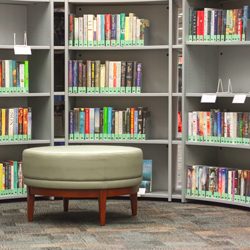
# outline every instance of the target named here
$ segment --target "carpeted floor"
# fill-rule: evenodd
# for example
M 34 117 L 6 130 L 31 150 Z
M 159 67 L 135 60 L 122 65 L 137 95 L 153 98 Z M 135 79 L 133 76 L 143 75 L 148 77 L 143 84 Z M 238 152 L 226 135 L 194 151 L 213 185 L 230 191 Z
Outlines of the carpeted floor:
M 70 201 L 70 213 L 62 213 L 62 201 L 36 201 L 34 222 L 28 223 L 26 219 L 26 203 L 22 202 L 0 203 L 0 249 L 49 249 L 53 250 L 62 249 L 139 249 L 235 249 L 250 249 L 250 212 L 242 209 L 213 206 L 209 205 L 193 204 L 170 203 L 162 201 L 151 201 L 139 200 L 138 217 L 130 217 L 130 203 L 126 200 L 109 200 L 107 204 L 107 225 L 103 227 L 98 226 L 98 203 L 94 200 Z

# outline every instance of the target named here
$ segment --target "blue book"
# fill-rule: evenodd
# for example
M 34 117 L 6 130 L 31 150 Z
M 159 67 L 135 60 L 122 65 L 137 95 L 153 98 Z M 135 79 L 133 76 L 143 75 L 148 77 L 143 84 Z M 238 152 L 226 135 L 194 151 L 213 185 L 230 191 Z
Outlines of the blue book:
M 73 60 L 73 70 L 72 74 L 73 78 L 72 76 L 73 82 L 73 87 L 77 87 L 78 77 L 78 65 L 77 60 Z
M 134 113 L 134 134 L 138 134 L 138 110 L 135 110 Z
M 116 14 L 112 14 L 111 17 L 111 40 L 116 40 L 116 28 L 117 30 L 116 24 L 117 20 L 115 19 L 117 19 Z
M 101 14 L 101 41 L 105 41 L 105 15 L 103 14 Z
M 85 132 L 85 113 L 83 108 L 80 108 L 80 129 L 79 130 L 80 134 L 84 134 Z
M 217 115 L 217 136 L 220 137 L 221 137 L 221 131 L 222 133 L 221 128 L 221 112 L 218 112 Z
M 143 160 L 143 179 L 140 185 L 140 189 L 144 189 L 146 193 L 152 191 L 152 160 Z
M 108 107 L 108 134 L 112 134 L 112 107 Z

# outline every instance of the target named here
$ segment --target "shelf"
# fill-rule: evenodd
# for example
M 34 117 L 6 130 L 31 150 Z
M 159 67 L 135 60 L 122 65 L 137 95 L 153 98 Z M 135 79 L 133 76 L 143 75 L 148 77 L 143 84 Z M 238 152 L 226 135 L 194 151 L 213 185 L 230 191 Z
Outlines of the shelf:
M 66 93 L 62 91 L 60 92 L 54 92 L 54 95 L 57 96 L 64 96 L 65 94 Z
M 168 145 L 168 140 L 160 139 L 161 140 L 154 139 L 151 139 L 147 140 L 69 140 L 69 144 L 150 144 L 154 145 L 155 144 L 164 145 Z
M 6 145 L 29 145 L 44 144 L 50 144 L 50 140 L 40 140 L 34 139 L 34 140 L 18 141 L 2 141 L 0 142 L 0 146 L 3 145 L 1 146 Z
M 49 97 L 50 95 L 50 93 L 4 93 L 6 94 L 1 93 L 0 95 L 0 99 L 2 97 L 8 98 L 9 97 L 19 97 L 17 98 L 24 97 Z
M 118 0 L 111 0 L 113 1 L 107 0 L 73 0 L 69 0 L 69 3 L 85 4 L 92 5 L 98 4 L 99 5 L 119 5 L 137 4 L 144 4 L 142 5 L 149 4 L 165 4 L 169 2 L 165 0 L 126 0 L 122 1 Z
M 64 50 L 65 48 L 65 46 L 54 46 L 54 50 Z
M 0 200 L 16 199 L 27 198 L 27 194 L 22 194 L 18 195 L 6 195 L 0 196 Z
M 175 97 L 182 97 L 182 93 L 172 93 L 172 96 Z
M 173 141 L 172 139 L 172 144 L 179 145 L 183 144 L 182 143 L 182 140 L 180 139 L 174 139 Z
M 119 46 L 115 47 L 109 46 L 89 47 L 83 47 L 69 46 L 69 50 L 103 50 L 168 50 L 169 48 L 169 46 L 167 45 L 150 45 L 148 46 L 122 46 L 124 47 Z
M 31 45 L 30 48 L 31 46 L 31 50 L 50 50 L 50 46 L 41 46 Z M 0 51 L 1 49 L 6 50 L 14 50 L 14 45 L 0 45 Z
M 168 192 L 169 191 L 153 191 L 153 192 L 142 194 L 138 194 L 138 197 L 153 198 L 167 198 L 169 197 Z
M 186 93 L 186 97 L 202 97 L 203 94 L 216 94 L 217 97 L 229 98 L 233 98 L 236 94 L 246 94 L 248 98 L 249 96 L 250 98 L 250 94 L 248 93 L 249 94 L 245 93 L 216 93 L 218 94 L 214 93 Z
M 167 93 L 86 93 L 82 94 L 69 94 L 69 97 L 167 97 L 170 95 Z
M 196 41 L 189 41 L 185 43 L 187 44 L 185 45 L 191 45 L 208 46 L 248 46 L 250 45 L 250 41 L 246 41 L 240 42 L 239 41 L 233 42 L 234 41 L 228 42 L 223 42 L 225 41 L 219 42 L 221 41 L 216 42 L 212 42 Z
M 179 45 L 173 45 L 172 48 L 175 49 L 183 49 L 184 46 L 181 44 Z
M 193 146 L 204 146 L 219 147 L 223 147 L 243 149 L 250 149 L 250 145 L 234 144 L 218 143 L 201 142 L 188 142 L 187 140 L 186 145 Z
M 65 138 L 56 138 L 55 137 L 54 142 L 65 142 Z
M 186 196 L 185 198 L 189 200 L 195 200 L 202 201 L 211 202 L 220 203 L 232 205 L 241 206 L 250 208 L 250 204 L 241 203 L 237 203 L 233 201 L 229 201 L 221 199 L 206 198 L 198 197 Z

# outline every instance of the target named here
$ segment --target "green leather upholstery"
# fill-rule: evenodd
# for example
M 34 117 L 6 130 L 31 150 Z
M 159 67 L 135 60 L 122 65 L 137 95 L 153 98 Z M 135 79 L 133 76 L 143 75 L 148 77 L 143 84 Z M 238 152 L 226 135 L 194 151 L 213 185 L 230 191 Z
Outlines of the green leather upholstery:
M 23 153 L 23 167 L 24 183 L 29 186 L 45 188 L 66 189 L 94 189 L 117 188 L 135 186 L 140 184 L 142 176 L 142 171 L 143 157 L 141 149 L 133 147 L 119 146 L 85 145 L 81 146 L 69 146 L 41 147 L 26 149 Z

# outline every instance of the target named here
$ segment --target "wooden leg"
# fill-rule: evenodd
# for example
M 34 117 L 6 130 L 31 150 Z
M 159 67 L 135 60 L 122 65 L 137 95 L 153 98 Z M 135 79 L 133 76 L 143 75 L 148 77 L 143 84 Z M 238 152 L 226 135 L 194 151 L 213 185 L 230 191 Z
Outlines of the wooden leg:
M 68 212 L 69 203 L 69 199 L 67 198 L 63 198 L 63 202 L 64 212 Z
M 29 222 L 33 221 L 34 207 L 34 203 L 35 199 L 34 194 L 31 193 L 31 187 L 27 187 L 28 194 L 27 199 L 27 212 L 28 220 Z
M 137 193 L 133 193 L 135 194 L 131 194 L 130 197 L 131 204 L 132 216 L 136 216 L 137 214 Z
M 99 194 L 99 221 L 101 226 L 104 226 L 106 223 L 106 203 L 107 195 L 106 190 L 101 190 Z

